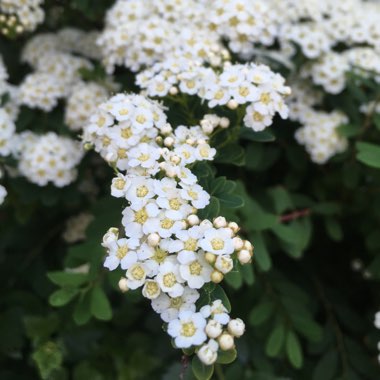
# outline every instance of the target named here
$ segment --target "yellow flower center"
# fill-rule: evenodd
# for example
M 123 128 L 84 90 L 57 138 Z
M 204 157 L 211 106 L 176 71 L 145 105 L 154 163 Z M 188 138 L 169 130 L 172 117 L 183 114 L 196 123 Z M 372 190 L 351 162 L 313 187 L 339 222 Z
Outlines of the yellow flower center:
M 119 148 L 117 152 L 118 158 L 122 159 L 127 158 L 127 156 L 126 149 L 120 148 Z
M 184 244 L 184 249 L 190 251 L 195 251 L 197 247 L 197 240 L 193 238 L 189 238 Z
M 159 292 L 159 288 L 158 284 L 154 281 L 149 281 L 146 283 L 146 287 L 145 289 L 147 293 L 149 296 L 153 296 L 157 294 Z
M 178 198 L 174 198 L 169 201 L 170 208 L 174 210 L 179 210 L 181 205 L 181 203 Z
M 126 181 L 120 178 L 118 178 L 114 183 L 115 188 L 119 190 L 122 190 L 124 187 L 126 183 Z
M 174 286 L 177 282 L 176 278 L 174 274 L 174 273 L 171 272 L 166 274 L 163 277 L 163 284 L 166 286 L 164 287 L 170 288 Z
M 178 309 L 182 306 L 183 302 L 182 297 L 173 297 L 175 298 L 171 298 L 170 303 L 170 308 L 174 308 Z
M 221 90 L 219 90 L 215 93 L 214 98 L 214 99 L 219 100 L 223 98 L 224 94 L 225 93 Z
M 269 94 L 270 93 L 264 93 L 260 95 L 260 100 L 263 104 L 267 104 L 266 105 L 270 103 L 271 99 L 271 98 Z
M 139 115 L 136 117 L 136 121 L 141 124 L 143 124 L 147 121 L 146 120 L 145 116 L 141 115 Z
M 193 322 L 187 322 L 189 323 L 184 323 L 182 324 L 181 335 L 185 336 L 186 337 L 193 337 L 196 332 L 196 328 Z
M 105 124 L 106 119 L 102 116 L 100 116 L 97 122 L 97 124 L 100 128 L 101 127 Z
M 174 224 L 174 221 L 170 219 L 166 218 L 162 220 L 160 224 L 162 228 L 166 229 L 170 229 Z
M 198 198 L 198 194 L 195 192 L 191 190 L 189 190 L 188 193 L 190 197 L 194 200 L 197 200 Z
M 132 128 L 125 128 L 121 130 L 121 137 L 127 139 L 129 139 L 133 134 L 132 130 L 130 129 Z
M 125 108 L 124 109 L 120 109 L 119 111 L 119 115 L 124 116 L 129 114 L 129 110 Z
M 136 195 L 139 197 L 145 197 L 149 192 L 148 188 L 144 185 L 141 186 L 136 189 Z
M 253 117 L 254 121 L 261 122 L 264 120 L 264 116 L 258 112 L 255 111 L 253 114 Z
M 192 262 L 189 267 L 190 273 L 192 275 L 200 276 L 202 269 L 202 267 L 198 260 L 196 260 Z
M 208 147 L 203 147 L 200 149 L 200 153 L 202 157 L 208 157 L 209 151 Z
M 135 222 L 139 223 L 140 224 L 144 224 L 148 218 L 148 214 L 145 209 L 146 208 L 144 208 L 136 212 L 135 213 Z
M 144 269 L 140 266 L 135 266 L 132 270 L 131 272 L 132 276 L 135 280 L 142 280 L 144 278 L 145 274 L 145 273 Z
M 155 261 L 160 264 L 161 263 L 165 260 L 167 256 L 167 252 L 166 251 L 159 248 L 156 248 L 154 252 L 154 254 L 152 258 Z
M 215 238 L 211 240 L 211 245 L 214 250 L 220 250 L 224 248 L 224 241 L 220 238 Z
M 138 158 L 139 160 L 143 162 L 147 161 L 150 157 L 148 154 L 141 154 Z
M 247 87 L 240 87 L 239 90 L 239 94 L 244 97 L 248 96 L 249 94 L 249 88 Z
M 124 258 L 128 252 L 128 246 L 125 245 L 123 246 L 118 247 L 116 255 L 118 258 L 120 260 Z

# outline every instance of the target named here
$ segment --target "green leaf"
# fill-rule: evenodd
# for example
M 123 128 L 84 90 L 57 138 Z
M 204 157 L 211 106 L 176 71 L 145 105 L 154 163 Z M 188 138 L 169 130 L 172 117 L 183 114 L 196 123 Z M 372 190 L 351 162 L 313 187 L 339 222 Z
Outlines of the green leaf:
M 313 371 L 312 380 L 331 380 L 335 378 L 338 368 L 338 353 L 335 351 L 327 351 L 323 356 L 318 363 Z
M 267 212 L 255 201 L 251 197 L 242 211 L 247 218 L 245 225 L 248 229 L 255 231 L 259 231 L 271 228 L 279 223 L 279 219 L 277 215 Z
M 209 205 L 205 208 L 198 211 L 198 216 L 202 219 L 209 219 L 211 220 L 216 217 L 219 216 L 220 210 L 220 206 L 219 199 L 214 196 L 211 196 Z
M 63 306 L 70 302 L 78 293 L 78 289 L 70 288 L 64 288 L 56 291 L 50 295 L 49 299 L 49 303 L 53 306 L 58 307 Z
M 278 186 L 269 190 L 269 194 L 273 200 L 274 205 L 276 213 L 280 214 L 289 209 L 293 209 L 294 205 L 288 191 L 283 187 Z
M 272 331 L 267 341 L 265 349 L 266 354 L 270 357 L 276 357 L 280 352 L 284 344 L 285 338 L 285 329 L 282 323 L 280 321 Z
M 358 160 L 359 161 L 368 166 L 375 168 L 380 168 L 380 146 L 374 144 L 362 142 L 358 142 L 356 145 L 357 152 L 357 156 L 356 156 Z
M 197 356 L 194 356 L 192 362 L 192 369 L 193 373 L 197 380 L 207 380 L 211 379 L 212 376 L 214 371 L 214 367 L 213 365 L 209 366 L 204 365 L 199 359 Z
M 236 360 L 237 354 L 237 352 L 235 348 L 227 351 L 218 350 L 218 357 L 216 362 L 222 364 L 229 364 Z
M 286 349 L 287 355 L 291 364 L 296 368 L 300 368 L 302 367 L 303 359 L 302 349 L 299 340 L 297 336 L 293 331 L 289 331 L 287 335 L 286 342 Z
M 61 367 L 63 360 L 63 355 L 60 349 L 56 343 L 50 341 L 38 347 L 36 351 L 33 353 L 32 357 L 35 362 L 36 363 L 42 379 L 48 379 L 52 373 L 52 372 Z
M 292 313 L 290 316 L 293 322 L 295 330 L 312 342 L 318 342 L 322 339 L 323 335 L 323 330 L 313 319 L 312 315 L 308 313 L 307 314 L 301 313 L 303 314 L 296 314 Z
M 74 320 L 77 325 L 83 325 L 87 323 L 90 319 L 91 317 L 91 293 L 87 291 L 82 293 L 80 298 L 78 300 L 75 307 L 73 317 Z
M 351 124 L 346 124 L 339 126 L 337 129 L 338 132 L 341 136 L 349 138 L 358 135 L 358 134 L 360 130 L 357 125 Z
M 254 232 L 249 235 L 251 241 L 254 246 L 254 261 L 256 261 L 259 267 L 262 271 L 267 271 L 271 269 L 272 264 L 270 255 L 267 249 L 266 244 L 264 238 L 262 234 L 258 232 Z
M 267 128 L 266 130 L 257 132 L 249 128 L 243 127 L 240 131 L 240 136 L 242 139 L 257 142 L 270 142 L 275 140 L 275 137 L 273 133 Z
M 247 263 L 249 264 L 242 265 L 240 271 L 242 275 L 243 279 L 247 285 L 253 285 L 255 280 L 255 277 L 253 267 L 251 263 Z
M 229 285 L 234 289 L 240 289 L 243 284 L 243 280 L 242 276 L 240 272 L 236 270 L 237 271 L 232 271 L 225 275 L 224 279 L 227 283 Z
M 27 336 L 37 343 L 51 336 L 55 332 L 56 332 L 59 326 L 59 319 L 57 314 L 50 314 L 46 317 L 32 316 L 26 316 L 24 319 L 24 323 L 25 329 Z
M 223 147 L 218 149 L 215 158 L 214 162 L 219 163 L 231 164 L 234 165 L 239 166 L 243 166 L 245 163 L 245 150 L 238 144 L 232 143 L 234 144 L 229 144 Z
M 112 311 L 111 306 L 107 297 L 103 289 L 99 286 L 95 286 L 91 292 L 91 311 L 92 315 L 101 320 L 110 320 L 112 317 Z
M 343 238 L 343 233 L 342 229 L 340 225 L 336 219 L 332 217 L 329 217 L 325 219 L 325 224 L 326 230 L 331 239 L 335 241 L 341 241 Z
M 259 303 L 258 305 L 253 308 L 249 315 L 249 320 L 250 324 L 254 326 L 258 326 L 260 325 L 269 319 L 272 315 L 275 309 L 275 306 L 273 302 L 269 300 L 263 300 L 265 301 Z
M 375 113 L 373 117 L 373 122 L 375 126 L 379 131 L 380 129 L 380 113 Z
M 241 197 L 237 195 L 225 193 L 218 196 L 218 198 L 221 204 L 229 208 L 240 208 L 244 206 L 244 199 Z
M 313 213 L 321 214 L 326 215 L 332 215 L 337 214 L 341 211 L 341 207 L 338 203 L 334 202 L 322 202 L 315 204 L 311 209 Z
M 48 271 L 47 276 L 51 282 L 52 281 L 55 284 L 62 287 L 77 287 L 83 284 L 88 280 L 88 275 L 86 274 L 80 273 L 64 272 L 60 271 L 56 271 L 54 272 L 49 272 Z

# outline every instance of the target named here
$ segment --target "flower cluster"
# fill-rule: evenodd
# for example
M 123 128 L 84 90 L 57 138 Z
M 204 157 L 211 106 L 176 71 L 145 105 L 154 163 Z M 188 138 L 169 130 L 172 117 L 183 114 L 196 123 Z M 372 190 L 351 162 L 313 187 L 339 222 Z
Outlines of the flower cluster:
M 239 320 L 231 320 L 220 300 L 197 311 L 196 302 L 199 297 L 199 291 L 209 282 L 219 283 L 234 267 L 234 257 L 244 264 L 251 261 L 253 246 L 237 236 L 238 226 L 219 217 L 212 222 L 208 220 L 201 221 L 196 212 L 209 204 L 210 196 L 199 184 L 189 166 L 201 160 L 212 160 L 216 152 L 208 143 L 208 132 L 219 125 L 228 123 L 214 115 L 207 115 L 198 126 L 173 128 L 167 121 L 163 106 L 142 96 L 118 94 L 101 105 L 84 130 L 84 140 L 93 145 L 103 158 L 118 170 L 118 175 L 112 180 L 111 193 L 114 197 L 126 199 L 129 205 L 122 212 L 123 231 L 112 227 L 103 238 L 103 246 L 108 250 L 104 265 L 111 271 L 119 267 L 127 272 L 119 284 L 123 290 L 142 288 L 142 294 L 152 302 L 152 307 L 168 325 L 168 332 L 174 339 L 177 347 L 182 348 L 194 346 L 199 348 L 198 355 L 208 365 L 216 360 L 218 348 L 226 350 L 234 347 L 233 337 L 243 334 L 244 324 Z
M 80 161 L 83 155 L 83 151 L 81 148 L 80 143 L 66 137 L 62 137 L 53 132 L 49 132 L 43 135 L 38 135 L 28 131 L 20 133 L 17 137 L 15 145 L 14 143 L 15 154 L 18 159 L 18 169 L 22 175 L 26 177 L 31 182 L 40 186 L 44 186 L 51 182 L 58 187 L 66 186 L 75 180 L 77 175 L 76 166 Z
M 0 30 L 3 35 L 15 34 L 20 34 L 26 31 L 33 31 L 44 19 L 45 14 L 41 6 L 42 6 L 43 0 L 25 0 L 21 1 L 17 0 L 2 0 L 0 3 Z
M 282 118 L 286 118 L 288 109 L 284 102 L 284 97 L 290 94 L 290 88 L 284 85 L 285 79 L 280 75 L 275 73 L 266 65 L 257 65 L 252 63 L 244 65 L 240 64 L 233 65 L 227 61 L 220 73 L 200 65 L 195 62 L 185 59 L 180 60 L 170 59 L 141 72 L 137 77 L 137 84 L 144 88 L 146 93 L 150 96 L 164 96 L 168 94 L 176 94 L 179 89 L 182 93 L 199 96 L 203 100 L 207 101 L 210 108 L 226 105 L 230 108 L 235 109 L 240 105 L 247 104 L 244 122 L 246 126 L 256 131 L 261 131 L 271 124 L 275 114 L 279 113 Z

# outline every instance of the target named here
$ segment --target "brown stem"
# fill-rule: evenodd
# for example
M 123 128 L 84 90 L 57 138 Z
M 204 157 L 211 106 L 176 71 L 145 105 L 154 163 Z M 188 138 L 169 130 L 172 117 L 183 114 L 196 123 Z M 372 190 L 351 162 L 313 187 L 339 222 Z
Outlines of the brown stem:
M 183 355 L 181 359 L 181 372 L 179 378 L 181 380 L 183 380 L 185 375 L 185 373 L 188 367 L 189 361 L 189 356 L 187 355 Z
M 290 213 L 282 215 L 279 219 L 281 223 L 287 222 L 290 221 L 303 217 L 310 215 L 311 210 L 308 208 L 301 210 L 296 210 Z

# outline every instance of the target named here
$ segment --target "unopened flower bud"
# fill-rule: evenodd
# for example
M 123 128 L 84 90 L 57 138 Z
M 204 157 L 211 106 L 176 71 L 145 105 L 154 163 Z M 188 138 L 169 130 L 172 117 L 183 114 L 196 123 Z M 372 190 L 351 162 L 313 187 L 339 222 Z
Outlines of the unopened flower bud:
M 235 222 L 230 222 L 228 225 L 229 228 L 233 230 L 232 231 L 236 234 L 239 230 L 240 229 L 237 223 Z
M 212 338 L 216 338 L 221 335 L 222 331 L 223 331 L 222 326 L 220 323 L 215 320 L 210 319 L 206 326 L 205 331 L 208 337 Z
M 169 94 L 173 96 L 177 95 L 178 93 L 178 88 L 174 86 L 172 86 L 169 91 Z
M 246 240 L 244 242 L 244 248 L 250 251 L 253 251 L 253 247 L 254 248 L 250 241 Z
M 232 270 L 233 268 L 233 262 L 232 258 L 228 255 L 219 255 L 216 260 L 215 263 L 215 268 L 221 272 L 221 273 L 226 274 Z
M 215 218 L 213 222 L 214 227 L 219 228 L 223 228 L 227 226 L 227 222 L 225 218 L 221 216 L 220 216 L 216 218 Z
M 190 226 L 198 225 L 200 221 L 198 216 L 194 214 L 188 216 L 187 220 Z
M 88 142 L 86 142 L 83 147 L 84 147 L 84 150 L 88 151 L 93 149 L 93 144 Z
M 224 117 L 223 117 L 221 118 L 220 119 L 219 124 L 221 128 L 228 128 L 230 124 L 230 122 L 228 118 Z
M 119 280 L 118 285 L 120 290 L 124 293 L 128 291 L 129 290 L 128 283 L 127 279 L 124 277 L 123 277 Z
M 200 224 L 201 228 L 202 227 L 210 228 L 214 226 L 213 225 L 211 221 L 207 219 L 204 219 Z
M 113 242 L 117 240 L 119 235 L 119 229 L 114 227 L 111 227 L 103 237 L 102 246 L 106 247 L 110 244 L 109 243 Z
M 224 276 L 220 271 L 216 270 L 214 270 L 211 274 L 211 281 L 217 284 L 221 282 L 223 280 Z
M 232 99 L 228 101 L 227 106 L 229 109 L 234 110 L 238 108 L 238 103 L 236 102 L 237 101 Z
M 149 234 L 147 239 L 149 246 L 154 247 L 158 246 L 158 243 L 159 245 L 161 239 L 159 235 L 156 233 L 152 233 L 150 234 Z
M 164 145 L 167 147 L 172 147 L 174 143 L 174 139 L 171 137 L 169 136 L 165 138 L 164 141 Z
M 244 245 L 244 243 L 242 239 L 238 237 L 234 237 L 233 240 L 234 247 L 236 251 L 238 251 L 242 249 Z
M 233 319 L 229 321 L 228 326 L 228 330 L 232 335 L 236 337 L 240 337 L 244 334 L 245 330 L 245 325 L 243 321 L 239 318 L 235 319 Z
M 225 333 L 224 333 L 218 338 L 218 342 L 221 350 L 226 351 L 231 350 L 233 347 L 234 349 L 234 338 L 231 334 Z
M 205 255 L 205 259 L 209 264 L 213 265 L 215 263 L 216 259 L 216 255 L 212 253 L 208 252 Z
M 170 160 L 173 164 L 177 165 L 181 162 L 181 158 L 179 156 L 175 155 L 173 155 L 170 159 Z
M 217 352 L 213 350 L 212 350 L 208 344 L 204 344 L 199 350 L 197 353 L 197 355 L 200 361 L 206 365 L 212 365 L 217 359 Z
M 168 123 L 162 127 L 161 126 L 161 130 L 160 128 L 162 134 L 167 135 L 171 133 L 172 132 L 172 128 L 170 124 Z
M 240 250 L 237 255 L 238 257 L 239 262 L 242 264 L 246 264 L 250 262 L 252 257 L 251 253 L 248 250 L 244 249 L 242 250 Z

